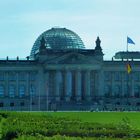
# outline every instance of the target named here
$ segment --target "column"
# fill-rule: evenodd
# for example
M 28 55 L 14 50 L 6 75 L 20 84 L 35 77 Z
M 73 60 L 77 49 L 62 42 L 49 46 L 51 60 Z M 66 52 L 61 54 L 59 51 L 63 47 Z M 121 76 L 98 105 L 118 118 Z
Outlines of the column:
M 90 91 L 90 71 L 88 69 L 85 74 L 85 96 L 86 100 L 90 101 L 91 100 Z
M 131 95 L 129 96 L 134 97 L 134 76 L 132 72 L 131 75 Z
M 45 88 L 46 94 L 46 108 L 48 112 L 49 106 L 48 108 L 49 104 L 49 72 L 47 72 L 46 75 L 46 80 L 45 78 L 46 83 L 45 81 L 46 86 L 46 90 Z
M 70 71 L 66 71 L 65 76 L 65 97 L 66 101 L 70 101 L 70 99 L 72 95 L 72 73 Z
M 95 83 L 94 89 L 92 94 L 94 95 L 92 95 L 94 99 L 99 93 L 99 83 L 100 85 L 99 79 L 99 75 L 96 70 L 95 72 L 94 70 L 94 82 L 95 80 L 94 85 Z
M 24 74 L 26 74 L 26 87 L 25 98 L 27 99 L 25 103 L 26 109 L 31 110 L 32 110 L 31 106 L 32 108 L 31 103 L 32 101 L 30 97 L 30 92 L 29 79 L 29 72 L 28 71 Z
M 18 76 L 19 78 L 19 73 L 17 71 L 16 76 L 16 92 L 15 96 L 18 97 L 19 97 L 19 80 Z
M 122 72 L 122 76 L 121 83 L 122 87 L 121 88 L 122 92 L 121 90 L 121 96 L 124 97 L 125 91 L 124 86 L 125 88 L 125 78 L 124 80 L 125 75 L 124 74 L 126 73 Z
M 41 66 L 38 72 L 38 83 L 39 87 L 38 92 L 38 110 L 43 110 L 44 108 L 44 103 L 43 105 L 44 101 L 45 89 L 45 84 L 44 86 L 45 82 L 44 77 L 45 77 L 43 68 Z
M 25 96 L 28 97 L 30 96 L 30 92 L 29 79 L 29 72 L 27 72 L 26 75 L 26 89 Z
M 76 75 L 75 80 L 76 80 L 75 83 L 76 84 L 75 89 L 76 93 L 75 91 L 76 95 L 76 100 L 79 101 L 81 100 L 81 72 L 80 71 L 76 71 L 76 73 L 75 77 Z
M 39 87 L 39 94 L 40 96 L 44 96 L 45 94 L 45 87 L 44 83 L 45 85 L 44 77 L 45 77 L 42 67 L 39 71 L 38 75 Z
M 49 96 L 49 72 L 47 72 L 46 75 L 45 83 L 46 85 L 45 84 L 46 89 L 45 87 L 46 95 Z
M 115 86 L 113 85 L 115 85 L 114 80 L 114 74 L 116 73 L 112 72 L 111 75 L 111 96 L 115 96 L 114 90 Z
M 4 96 L 8 97 L 9 95 L 9 83 L 8 72 L 5 72 L 5 95 Z
M 56 101 L 60 101 L 61 93 L 61 88 L 62 84 L 61 86 L 62 82 L 62 75 L 60 71 L 56 71 L 55 76 L 55 93 Z
M 99 81 L 98 90 L 98 95 L 96 96 L 100 97 L 103 97 L 104 95 L 104 77 L 102 69 L 98 74 L 98 83 Z

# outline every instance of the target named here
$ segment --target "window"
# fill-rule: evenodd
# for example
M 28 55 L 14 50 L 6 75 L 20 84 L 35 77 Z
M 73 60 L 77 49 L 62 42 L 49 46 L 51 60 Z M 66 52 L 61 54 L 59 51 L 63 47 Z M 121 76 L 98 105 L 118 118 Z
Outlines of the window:
M 127 97 L 129 96 L 130 90 L 129 91 L 130 87 L 128 84 L 125 84 L 124 87 L 124 96 Z
M 0 85 L 0 97 L 3 97 L 4 95 L 4 86 L 2 85 Z
M 21 98 L 25 96 L 25 86 L 24 85 L 20 85 L 19 88 L 19 97 L 21 97 Z
M 10 85 L 9 88 L 9 97 L 13 98 L 14 96 L 15 98 L 15 86 L 14 85 Z
M 32 105 L 35 105 L 34 101 L 33 103 L 32 101 Z
M 104 79 L 107 81 L 111 80 L 111 72 L 104 72 Z
M 116 105 L 120 105 L 120 102 L 116 102 Z
M 138 102 L 137 101 L 136 106 L 140 106 L 140 102 Z
M 0 81 L 3 81 L 4 79 L 4 73 L 1 72 L 0 75 Z
M 138 72 L 135 72 L 133 76 L 133 77 L 135 81 L 139 81 L 140 80 L 140 76 Z
M 140 97 L 140 95 L 139 91 L 140 87 L 137 85 L 135 85 L 134 88 L 134 93 L 135 97 Z
M 24 102 L 22 102 L 21 101 L 20 106 L 24 106 Z
M 22 81 L 26 80 L 26 74 L 24 72 L 20 72 L 22 73 L 19 73 L 19 80 Z
M 124 80 L 127 81 L 130 79 L 130 73 L 129 75 L 126 71 L 124 74 Z
M 13 107 L 14 105 L 13 101 L 11 104 L 10 102 L 10 106 Z
M 105 96 L 108 97 L 109 97 L 111 88 L 110 89 L 110 85 L 106 85 L 105 88 Z
M 0 104 L 0 107 L 3 107 L 4 105 L 2 101 Z
M 34 85 L 30 85 L 30 94 L 31 96 L 35 96 L 35 94 L 36 90 Z
M 30 73 L 29 78 L 31 81 L 37 80 L 36 79 L 36 73 L 34 72 L 32 73 Z
M 119 84 L 118 86 L 117 84 L 114 89 L 114 92 L 116 97 L 120 97 L 121 93 Z
M 118 81 L 121 80 L 121 73 L 117 72 L 115 72 L 114 75 L 114 80 Z
M 125 104 L 130 106 L 131 104 L 132 103 L 128 102 Z
M 16 80 L 16 73 L 9 73 L 9 80 L 11 81 Z

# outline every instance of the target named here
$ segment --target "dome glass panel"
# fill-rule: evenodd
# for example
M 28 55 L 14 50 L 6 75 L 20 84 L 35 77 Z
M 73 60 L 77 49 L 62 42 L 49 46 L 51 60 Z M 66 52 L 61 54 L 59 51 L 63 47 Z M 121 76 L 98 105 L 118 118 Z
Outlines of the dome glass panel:
M 40 41 L 41 40 L 43 36 L 44 37 L 46 44 L 46 48 L 55 49 L 60 49 L 58 50 L 65 49 L 85 49 L 84 44 L 81 39 L 77 34 L 72 31 L 65 28 L 53 28 L 51 29 L 46 31 L 39 36 L 36 40 L 33 46 L 30 54 L 30 58 L 34 58 L 34 56 L 38 51 L 39 53 Z

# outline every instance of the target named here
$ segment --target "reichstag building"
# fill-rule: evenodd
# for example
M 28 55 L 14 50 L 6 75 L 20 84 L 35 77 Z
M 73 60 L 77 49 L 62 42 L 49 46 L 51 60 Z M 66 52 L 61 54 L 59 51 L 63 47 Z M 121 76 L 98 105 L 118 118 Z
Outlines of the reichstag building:
M 95 40 L 95 46 L 91 49 L 86 49 L 85 45 L 79 36 L 74 32 L 68 29 L 64 28 L 52 28 L 42 33 L 36 40 L 32 48 L 29 56 L 25 60 L 21 60 L 18 56 L 15 60 L 10 60 L 8 57 L 4 60 L 0 60 L 0 110 L 33 110 L 38 111 L 42 110 L 46 111 L 57 110 L 119 110 L 140 110 L 140 56 L 139 52 L 117 52 L 110 61 L 104 60 L 104 54 L 102 50 L 101 41 L 99 37 Z M 126 67 L 128 59 L 132 69 L 130 73 L 128 73 Z

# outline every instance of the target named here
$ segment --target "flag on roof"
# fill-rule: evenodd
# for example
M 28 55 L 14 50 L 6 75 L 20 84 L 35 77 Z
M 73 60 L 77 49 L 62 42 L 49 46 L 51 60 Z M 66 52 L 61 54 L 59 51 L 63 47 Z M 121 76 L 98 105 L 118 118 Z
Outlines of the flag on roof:
M 127 73 L 130 74 L 132 70 L 131 66 L 128 62 L 126 66 L 127 68 Z
M 135 42 L 129 37 L 127 37 L 127 43 L 132 44 L 136 45 L 135 44 Z

